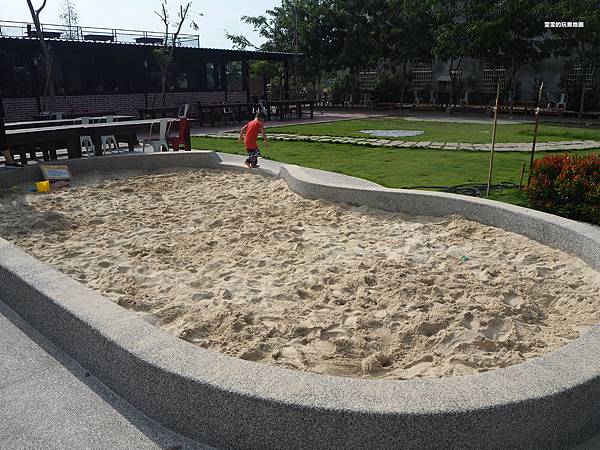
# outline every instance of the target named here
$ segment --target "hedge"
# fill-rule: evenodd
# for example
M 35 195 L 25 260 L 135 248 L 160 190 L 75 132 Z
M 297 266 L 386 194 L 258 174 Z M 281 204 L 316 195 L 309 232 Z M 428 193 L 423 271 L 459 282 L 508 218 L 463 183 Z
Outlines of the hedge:
M 577 220 L 600 224 L 600 154 L 581 157 L 565 154 L 563 155 L 549 155 L 535 162 L 530 185 L 527 191 L 530 205 L 534 208 Z

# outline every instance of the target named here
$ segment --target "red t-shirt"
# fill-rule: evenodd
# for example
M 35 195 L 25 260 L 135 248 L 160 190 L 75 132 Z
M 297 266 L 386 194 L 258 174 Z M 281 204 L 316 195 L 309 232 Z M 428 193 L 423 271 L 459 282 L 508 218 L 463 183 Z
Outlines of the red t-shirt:
M 254 150 L 258 148 L 257 138 L 259 134 L 263 128 L 263 124 L 259 120 L 255 119 L 247 124 L 247 127 L 245 135 L 244 143 L 247 150 Z

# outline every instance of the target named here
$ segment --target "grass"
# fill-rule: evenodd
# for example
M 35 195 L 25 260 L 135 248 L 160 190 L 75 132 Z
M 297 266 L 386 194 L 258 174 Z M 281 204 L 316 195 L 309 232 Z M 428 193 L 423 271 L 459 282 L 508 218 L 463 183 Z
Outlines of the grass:
M 263 156 L 277 161 L 345 174 L 372 181 L 386 187 L 432 189 L 439 187 L 471 183 L 483 184 L 487 182 L 489 157 L 488 152 L 450 151 L 427 149 L 394 149 L 383 147 L 365 147 L 348 144 L 334 144 L 314 142 L 298 142 L 270 141 L 270 148 L 263 148 Z M 491 124 L 480 124 L 433 122 L 415 122 L 396 117 L 377 118 L 342 121 L 331 123 L 300 125 L 272 128 L 272 132 L 314 135 L 369 137 L 357 131 L 364 129 L 392 129 L 421 130 L 426 132 L 419 136 L 401 139 L 414 141 L 425 140 L 444 142 L 489 143 L 491 138 Z M 493 179 L 494 183 L 506 182 L 519 183 L 522 164 L 529 166 L 529 154 L 524 152 L 496 152 Z M 600 130 L 566 125 L 542 124 L 538 138 L 540 142 L 576 140 L 600 140 Z M 502 124 L 497 131 L 498 142 L 532 142 L 532 124 Z M 242 155 L 246 153 L 242 145 L 233 140 L 208 138 L 193 138 L 192 147 Z M 491 199 L 527 207 L 526 195 L 517 189 L 505 189 L 491 192 Z M 569 153 L 582 155 L 595 153 L 599 150 L 583 150 Z M 547 152 L 538 152 L 537 157 L 542 158 Z
M 270 147 L 262 149 L 263 156 L 276 161 L 336 172 L 369 180 L 387 187 L 398 188 L 425 186 L 448 186 L 469 183 L 485 183 L 487 179 L 489 154 L 485 152 L 447 151 L 424 149 L 398 149 L 363 147 L 347 144 L 333 144 L 310 142 L 298 142 L 270 141 Z M 496 153 L 493 179 L 496 184 L 502 181 L 518 183 L 522 162 L 529 164 L 529 154 L 517 152 Z M 234 140 L 209 138 L 193 138 L 193 148 L 219 151 L 243 155 L 246 153 L 243 145 Z M 505 190 L 501 192 L 495 192 L 492 198 L 510 203 L 524 205 L 526 200 L 518 190 Z M 574 154 L 591 154 L 599 151 L 584 151 L 570 152 Z M 540 152 L 537 157 L 541 157 L 546 153 Z
M 343 136 L 368 138 L 372 136 L 357 131 L 371 129 L 389 129 L 416 130 L 425 131 L 421 135 L 412 137 L 398 138 L 406 141 L 425 141 L 448 142 L 477 143 L 491 143 L 492 124 L 482 124 L 410 121 L 399 117 L 382 117 L 380 118 L 360 119 L 319 124 L 299 125 L 271 128 L 272 132 L 310 135 Z M 596 129 L 570 125 L 546 123 L 539 126 L 538 142 L 545 142 L 579 140 L 600 140 L 600 129 Z M 532 143 L 533 124 L 502 124 L 497 131 L 497 143 Z

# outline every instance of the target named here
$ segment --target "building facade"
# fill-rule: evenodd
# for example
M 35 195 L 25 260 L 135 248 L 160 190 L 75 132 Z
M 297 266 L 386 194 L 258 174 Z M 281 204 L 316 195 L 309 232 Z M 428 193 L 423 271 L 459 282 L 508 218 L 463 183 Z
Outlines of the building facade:
M 8 121 L 26 120 L 43 111 L 87 112 L 97 110 L 137 115 L 137 108 L 162 106 L 161 73 L 154 51 L 162 44 L 162 39 L 142 34 L 137 38 L 115 43 L 116 30 L 103 34 L 71 35 L 67 38 L 48 32 L 46 42 L 51 46 L 53 71 L 59 91 L 51 98 L 45 97 L 46 71 L 42 64 L 40 43 L 29 27 L 20 35 L 6 35 L 0 26 L 0 85 Z M 265 82 L 250 78 L 250 64 L 254 61 L 270 61 L 282 64 L 287 68 L 287 62 L 293 55 L 284 53 L 201 48 L 184 44 L 176 49 L 168 80 L 166 104 L 174 106 L 189 102 L 193 113 L 199 103 L 246 102 L 253 96 L 262 96 Z

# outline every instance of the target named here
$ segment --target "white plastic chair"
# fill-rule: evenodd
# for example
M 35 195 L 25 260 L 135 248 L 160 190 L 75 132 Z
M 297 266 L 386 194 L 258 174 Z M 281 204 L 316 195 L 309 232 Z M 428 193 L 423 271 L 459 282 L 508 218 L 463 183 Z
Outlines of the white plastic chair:
M 85 148 L 85 154 L 89 157 L 95 157 L 95 147 L 92 140 L 91 136 L 80 136 L 80 146 Z M 82 125 L 90 125 L 90 117 L 82 117 L 81 120 Z
M 148 139 L 142 140 L 142 149 L 145 153 L 146 144 L 152 146 L 154 152 L 161 152 L 163 148 L 168 152 L 168 144 L 167 139 L 170 128 L 171 122 L 167 119 L 161 119 L 151 123 L 149 135 Z M 159 131 L 158 138 L 153 139 L 153 133 L 155 125 L 159 125 Z
M 119 146 L 115 136 L 113 135 L 109 135 L 105 136 L 101 136 L 101 143 L 103 152 L 119 153 Z M 114 116 L 106 116 L 106 123 L 114 123 Z
M 190 106 L 189 104 L 182 104 L 180 108 L 178 114 L 178 118 L 187 118 Z
M 360 106 L 363 108 L 368 108 L 373 107 L 373 103 L 371 99 L 371 94 L 369 93 L 364 93 L 361 100 Z
M 429 104 L 434 105 L 438 104 L 437 103 L 435 92 L 432 90 L 431 89 L 430 94 Z
M 224 117 L 229 116 L 230 116 L 232 121 L 234 122 L 236 121 L 236 117 L 235 112 L 232 108 L 227 107 L 223 107 L 222 113 Z
M 561 93 L 560 96 L 560 98 L 556 104 L 556 109 L 566 109 L 567 95 L 566 93 Z
M 343 107 L 350 109 L 352 106 L 353 97 L 352 94 L 348 94 L 344 101 Z
M 414 93 L 414 99 L 413 103 L 416 105 L 419 105 L 423 103 L 423 101 L 419 94 L 419 93 L 418 89 L 413 89 Z
M 259 100 L 258 103 L 258 111 L 266 116 L 267 116 L 267 111 L 264 105 L 264 100 Z

